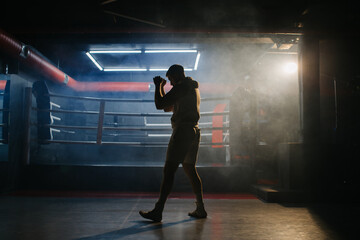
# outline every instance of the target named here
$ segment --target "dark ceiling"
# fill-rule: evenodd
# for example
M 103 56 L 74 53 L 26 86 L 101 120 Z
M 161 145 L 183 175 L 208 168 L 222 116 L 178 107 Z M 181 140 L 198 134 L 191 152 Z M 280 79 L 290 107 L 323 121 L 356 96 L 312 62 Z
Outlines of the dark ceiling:
M 348 22 L 353 23 L 355 19 L 358 23 L 359 18 L 354 4 L 334 3 L 330 1 L 286 1 L 252 0 L 194 1 L 172 1 L 166 0 L 144 1 L 134 0 L 130 1 L 116 0 L 107 0 L 71 1 L 67 0 L 61 1 L 18 1 L 6 0 L 2 5 L 1 23 L 0 27 L 6 31 L 19 34 L 32 33 L 52 34 L 57 33 L 105 33 L 128 32 L 211 31 L 269 32 L 296 32 L 301 30 L 308 15 L 312 16 L 312 20 L 324 22 L 324 25 L 333 25 L 345 18 Z
M 107 0 L 73 1 L 6 1 L 5 12 L 2 16 L 2 25 L 10 31 L 19 32 L 79 32 L 108 32 L 140 30 L 145 31 L 177 30 L 238 29 L 253 31 L 257 29 L 261 31 L 280 30 L 293 31 L 299 22 L 303 12 L 308 8 L 308 4 L 297 1 L 233 1 L 166 1 L 162 0 L 150 1 L 139 1 Z
M 172 1 L 168 0 L 142 1 L 105 0 L 71 1 L 67 0 L 59 1 L 17 1 L 7 0 L 1 4 L 0 28 L 11 34 L 17 39 L 36 48 L 53 62 L 68 70 L 77 67 L 89 71 L 81 63 L 84 57 L 83 50 L 91 48 L 91 44 L 118 44 L 125 38 L 124 42 L 134 42 L 138 41 L 161 42 L 161 36 L 173 37 L 171 42 L 176 43 L 174 36 L 184 35 L 191 36 L 205 34 L 222 34 L 226 33 L 259 37 L 267 37 L 272 33 L 272 41 L 294 41 L 294 35 L 301 34 L 305 31 L 312 32 L 331 32 L 336 34 L 340 31 L 353 34 L 359 34 L 355 30 L 359 27 L 360 17 L 356 10 L 356 3 L 332 3 L 328 1 L 239 0 L 205 1 Z

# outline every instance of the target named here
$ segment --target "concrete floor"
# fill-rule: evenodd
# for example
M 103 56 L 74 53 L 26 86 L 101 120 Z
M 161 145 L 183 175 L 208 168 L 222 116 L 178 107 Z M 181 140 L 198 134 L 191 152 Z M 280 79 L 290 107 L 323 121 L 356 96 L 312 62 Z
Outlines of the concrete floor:
M 154 223 L 142 219 L 137 212 L 142 209 L 147 210 L 152 208 L 156 199 L 146 198 L 88 198 L 30 197 L 0 196 L 0 240 L 12 239 L 61 240 L 72 239 L 76 240 L 121 239 L 141 239 L 145 240 L 158 239 L 191 239 L 212 239 L 216 240 L 231 239 L 261 240 L 272 239 L 276 240 L 287 239 L 312 239 L 357 239 L 358 221 L 354 221 L 354 217 L 358 220 L 359 207 L 355 206 L 332 204 L 292 205 L 287 206 L 274 203 L 265 203 L 257 199 L 206 199 L 206 205 L 209 217 L 205 219 L 193 219 L 188 217 L 187 212 L 194 209 L 194 201 L 190 199 L 169 199 L 164 211 L 162 223 Z

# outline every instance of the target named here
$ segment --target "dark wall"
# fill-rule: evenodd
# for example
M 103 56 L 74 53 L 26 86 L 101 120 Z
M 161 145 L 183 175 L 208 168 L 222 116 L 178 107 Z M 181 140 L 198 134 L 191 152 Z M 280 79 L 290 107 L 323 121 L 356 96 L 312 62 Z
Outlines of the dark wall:
M 346 39 L 324 40 L 320 41 L 320 101 L 322 107 L 321 112 L 321 137 L 323 143 L 352 144 L 358 144 L 360 141 L 359 137 L 360 131 L 360 111 L 358 107 L 360 99 L 360 68 L 359 70 L 360 61 L 357 56 L 360 52 L 358 47 L 354 40 L 345 38 Z
M 360 135 L 360 68 L 359 70 L 360 61 L 357 56 L 360 54 L 359 48 L 353 39 L 344 36 L 340 39 L 326 40 L 320 41 L 320 91 L 321 111 L 320 115 L 321 123 L 321 142 L 329 146 L 326 151 L 323 163 L 324 168 L 328 170 L 328 179 L 332 180 L 327 184 L 337 188 L 354 189 L 360 186 L 360 182 L 357 176 L 357 170 L 360 166 L 359 161 L 360 157 L 359 153 Z
M 281 156 L 282 160 L 294 155 L 290 161 L 281 161 L 288 163 L 294 161 L 299 161 L 298 155 L 293 154 L 297 151 L 301 151 L 301 162 L 299 169 L 289 168 L 281 172 L 281 176 L 287 176 L 292 171 L 299 178 L 291 180 L 299 184 L 311 193 L 313 197 L 328 201 L 338 200 L 343 201 L 354 201 L 353 196 L 360 185 L 358 177 L 359 161 L 359 133 L 360 123 L 359 118 L 360 112 L 359 105 L 360 101 L 359 66 L 360 62 L 359 58 L 360 50 L 354 39 L 358 38 L 358 33 L 351 30 L 351 26 L 357 22 L 349 22 L 349 16 L 342 12 L 334 17 L 336 12 L 331 4 L 328 9 L 314 8 L 307 14 L 300 52 L 301 69 L 300 74 L 300 94 L 303 143 L 300 147 L 293 148 L 295 152 L 287 151 Z M 283 185 L 292 186 L 291 181 Z M 299 176 L 299 172 L 304 173 Z

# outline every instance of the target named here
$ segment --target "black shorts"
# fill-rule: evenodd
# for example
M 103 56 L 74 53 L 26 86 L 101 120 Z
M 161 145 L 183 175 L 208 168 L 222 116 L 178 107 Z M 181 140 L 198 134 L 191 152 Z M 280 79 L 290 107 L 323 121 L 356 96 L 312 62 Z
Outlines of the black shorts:
M 166 161 L 173 162 L 191 164 L 196 164 L 198 156 L 198 152 L 200 140 L 200 128 L 185 125 L 174 128 L 168 145 L 167 153 L 166 157 Z

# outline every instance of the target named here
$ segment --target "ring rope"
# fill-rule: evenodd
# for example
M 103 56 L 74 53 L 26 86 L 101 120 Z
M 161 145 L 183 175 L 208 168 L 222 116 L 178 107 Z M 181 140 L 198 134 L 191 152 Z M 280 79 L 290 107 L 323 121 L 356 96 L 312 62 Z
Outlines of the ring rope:
M 167 117 L 172 116 L 172 114 L 166 113 L 126 113 L 108 112 L 104 112 L 104 115 L 119 116 L 140 117 Z M 37 111 L 45 112 L 58 113 L 65 113 L 86 114 L 99 114 L 99 112 L 97 111 L 88 111 L 68 110 L 59 110 L 51 109 L 53 110 L 48 109 L 44 109 L 32 108 L 32 110 Z M 200 112 L 200 116 L 214 116 L 225 115 L 229 115 L 229 111 L 225 111 L 223 112 Z
M 154 102 L 154 100 L 152 99 L 129 99 L 109 98 L 105 98 L 87 97 L 79 96 L 63 95 L 59 94 L 49 93 L 50 94 L 46 94 L 45 96 L 61 98 L 65 98 L 78 99 L 94 101 L 99 101 L 118 102 Z M 223 96 L 223 97 L 203 98 L 201 98 L 201 101 L 214 101 L 225 100 L 229 100 L 231 96 Z

